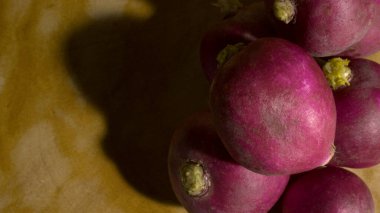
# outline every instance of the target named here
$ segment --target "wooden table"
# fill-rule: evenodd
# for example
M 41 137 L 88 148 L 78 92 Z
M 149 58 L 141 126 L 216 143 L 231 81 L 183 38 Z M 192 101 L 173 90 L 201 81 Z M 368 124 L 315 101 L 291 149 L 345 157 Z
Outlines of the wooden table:
M 166 163 L 167 152 L 171 134 L 178 123 L 191 113 L 207 106 L 208 85 L 200 69 L 198 50 L 201 34 L 221 17 L 216 9 L 211 6 L 212 1 L 196 0 L 190 1 L 164 0 L 1 0 L 0 5 L 0 205 L 0 212 L 93 212 L 172 213 L 186 212 L 180 206 L 172 193 L 168 179 Z M 380 209 L 380 166 L 369 169 L 355 170 L 369 185 Z M 380 54 L 371 58 L 380 61 Z

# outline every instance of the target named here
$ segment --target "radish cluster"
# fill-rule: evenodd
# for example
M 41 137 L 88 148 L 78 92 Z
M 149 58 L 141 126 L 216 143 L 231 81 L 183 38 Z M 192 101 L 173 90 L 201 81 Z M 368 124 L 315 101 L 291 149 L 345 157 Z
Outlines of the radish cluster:
M 236 0 L 219 0 L 218 5 L 222 7 L 226 15 L 224 19 L 204 34 L 200 47 L 200 56 L 202 68 L 210 84 L 209 109 L 191 116 L 175 131 L 171 143 L 168 160 L 169 174 L 173 189 L 180 203 L 190 212 L 245 213 L 277 212 L 302 213 L 310 212 L 321 213 L 373 213 L 375 209 L 373 198 L 367 186 L 357 175 L 341 167 L 360 168 L 370 167 L 380 163 L 380 64 L 361 58 L 380 50 L 380 2 L 375 0 L 260 0 L 245 6 Z

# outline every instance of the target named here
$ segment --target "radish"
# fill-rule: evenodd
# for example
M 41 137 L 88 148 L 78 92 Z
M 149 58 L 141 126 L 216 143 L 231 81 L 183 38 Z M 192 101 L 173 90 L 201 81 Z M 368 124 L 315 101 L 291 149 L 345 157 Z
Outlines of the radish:
M 333 167 L 325 167 L 316 169 L 299 175 L 289 184 L 284 194 L 281 204 L 282 213 L 374 213 L 374 201 L 370 191 L 366 184 L 357 176 L 353 173 L 341 168 Z
M 265 11 L 265 6 L 263 1 L 252 2 L 250 5 L 242 7 L 233 15 L 231 15 L 205 33 L 202 39 L 200 47 L 200 59 L 203 70 L 208 80 L 211 82 L 219 66 L 226 61 L 229 56 L 233 53 L 239 51 L 241 47 L 259 37 L 263 37 L 273 35 L 273 31 L 269 24 L 269 20 Z M 239 44 L 236 47 L 235 44 Z M 236 3 L 232 5 L 238 4 Z
M 231 156 L 242 165 L 255 172 L 267 175 L 275 175 L 299 173 L 312 169 L 325 164 L 331 159 L 336 125 L 336 110 L 332 93 L 320 67 L 310 55 L 297 45 L 279 38 L 261 38 L 252 42 L 228 61 L 217 73 L 211 86 L 210 99 L 210 105 L 217 131 Z
M 380 51 L 380 1 L 376 3 L 375 12 L 375 16 L 372 23 L 371 27 L 363 38 L 358 42 L 342 53 L 338 55 L 349 57 L 358 57 L 367 56 L 372 54 L 378 51 Z
M 236 212 L 250 212 L 261 213 L 268 212 L 270 208 L 274 205 L 284 190 L 290 176 L 266 176 L 255 173 L 239 165 L 231 158 L 221 142 L 213 126 L 210 114 L 209 112 L 203 112 L 194 115 L 175 131 L 170 148 L 168 161 L 169 169 L 169 174 L 173 189 L 180 203 L 190 212 L 202 213 L 207 212 L 229 213 Z
M 330 163 L 331 165 L 358 168 L 370 167 L 380 163 L 380 65 L 369 60 L 363 59 L 352 59 L 350 62 L 348 59 L 334 58 L 327 62 L 324 68 L 327 77 L 334 90 L 334 96 L 336 104 L 337 114 L 337 122 L 335 143 L 336 149 L 336 154 Z
M 272 15 L 279 32 L 283 33 L 287 38 L 303 47 L 312 55 L 318 57 L 324 57 L 338 54 L 346 50 L 353 45 L 357 43 L 364 37 L 371 26 L 374 13 L 375 4 L 374 0 L 283 0 L 267 0 L 268 9 Z

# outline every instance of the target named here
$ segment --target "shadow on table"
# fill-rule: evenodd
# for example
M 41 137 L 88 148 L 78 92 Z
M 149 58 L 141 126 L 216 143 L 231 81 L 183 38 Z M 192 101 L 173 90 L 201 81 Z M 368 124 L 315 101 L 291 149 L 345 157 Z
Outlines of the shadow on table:
M 166 203 L 177 203 L 169 182 L 167 168 L 167 156 L 170 139 L 175 127 L 188 115 L 207 106 L 208 85 L 200 69 L 198 51 L 201 34 L 213 20 L 206 20 L 213 16 L 209 11 L 218 12 L 210 6 L 210 2 L 201 0 L 191 1 L 180 1 L 174 0 L 162 1 L 152 2 L 157 12 L 149 19 L 145 21 L 140 21 L 118 16 L 95 19 L 73 31 L 69 36 L 64 45 L 65 58 L 68 70 L 76 85 L 94 106 L 98 108 L 107 118 L 108 131 L 102 145 L 106 154 L 115 164 L 127 182 L 138 191 L 151 198 Z

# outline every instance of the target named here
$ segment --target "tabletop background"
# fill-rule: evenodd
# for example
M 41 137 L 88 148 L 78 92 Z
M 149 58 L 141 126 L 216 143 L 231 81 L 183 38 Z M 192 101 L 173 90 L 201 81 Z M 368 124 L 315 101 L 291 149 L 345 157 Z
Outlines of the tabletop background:
M 0 212 L 91 212 L 180 213 L 185 211 L 177 202 L 171 190 L 168 179 L 166 162 L 168 146 L 173 130 L 186 116 L 207 106 L 208 84 L 200 69 L 198 50 L 201 34 L 221 18 L 218 10 L 211 5 L 213 1 L 207 0 L 179 1 L 175 0 L 0 0 Z M 353 171 L 361 176 L 369 186 L 375 198 L 378 212 L 380 207 L 380 165 L 374 168 Z M 380 62 L 380 53 L 369 58 Z

